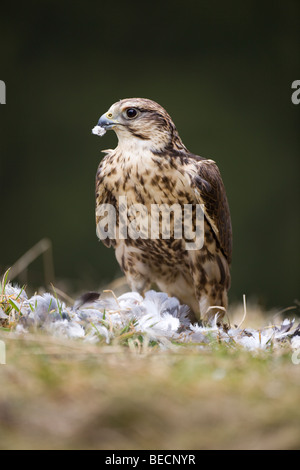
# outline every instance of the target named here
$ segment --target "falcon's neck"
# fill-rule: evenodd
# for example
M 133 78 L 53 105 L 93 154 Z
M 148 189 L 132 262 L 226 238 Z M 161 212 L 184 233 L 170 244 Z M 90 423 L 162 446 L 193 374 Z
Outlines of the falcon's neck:
M 181 152 L 185 153 L 189 153 L 189 152 L 177 134 L 172 140 L 166 140 L 158 138 L 149 140 L 147 139 L 142 139 L 134 137 L 124 138 L 119 138 L 118 145 L 115 150 L 117 153 L 121 154 L 125 157 L 134 158 L 144 158 L 148 156 L 151 157 L 154 155 L 167 155 L 171 156 Z
M 144 155 L 145 153 L 152 152 L 157 146 L 160 147 L 161 145 L 160 146 L 155 143 L 151 140 L 147 140 L 136 138 L 121 138 L 123 139 L 119 139 L 118 145 L 115 150 L 123 154 L 139 154 Z

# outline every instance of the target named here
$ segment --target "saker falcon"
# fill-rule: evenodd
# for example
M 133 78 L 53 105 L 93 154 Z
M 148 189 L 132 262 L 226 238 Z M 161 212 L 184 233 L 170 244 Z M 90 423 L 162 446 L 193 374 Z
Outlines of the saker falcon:
M 112 105 L 108 111 L 101 116 L 93 132 L 102 135 L 106 130 L 113 129 L 118 136 L 118 146 L 112 150 L 104 150 L 106 154 L 99 166 L 96 177 L 96 223 L 100 223 L 99 207 L 106 203 L 114 206 L 117 214 L 116 221 L 117 229 L 121 222 L 121 217 L 119 204 L 120 196 L 126 196 L 127 204 L 142 204 L 150 215 L 152 204 L 184 205 L 190 204 L 193 209 L 201 203 L 204 208 L 204 243 L 201 249 L 187 251 L 184 237 L 177 239 L 172 235 L 166 240 L 161 234 L 155 239 L 140 237 L 121 236 L 116 229 L 115 236 L 103 240 L 106 246 L 114 246 L 117 260 L 121 267 L 132 290 L 142 294 L 155 285 L 162 291 L 177 298 L 191 308 L 197 320 L 210 321 L 217 313 L 220 320 L 227 309 L 227 292 L 230 286 L 230 267 L 232 252 L 232 231 L 230 213 L 225 190 L 219 170 L 215 162 L 189 152 L 183 143 L 170 116 L 163 107 L 149 99 L 134 98 L 121 100 Z

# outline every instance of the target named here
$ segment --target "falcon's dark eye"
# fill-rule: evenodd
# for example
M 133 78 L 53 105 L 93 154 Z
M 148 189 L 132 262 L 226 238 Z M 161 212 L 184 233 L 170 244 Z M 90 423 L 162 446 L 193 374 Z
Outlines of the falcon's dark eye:
M 126 110 L 126 116 L 130 119 L 132 119 L 136 117 L 137 115 L 137 110 L 134 108 L 130 108 Z

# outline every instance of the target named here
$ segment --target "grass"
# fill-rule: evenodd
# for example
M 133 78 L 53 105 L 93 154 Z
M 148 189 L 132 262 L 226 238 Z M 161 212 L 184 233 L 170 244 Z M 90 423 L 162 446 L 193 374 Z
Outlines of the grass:
M 300 412 L 299 405 L 300 367 L 293 364 L 289 350 L 263 352 L 254 355 L 244 350 L 216 344 L 209 350 L 191 346 L 177 346 L 171 351 L 162 351 L 154 346 L 132 343 L 130 347 L 119 344 L 107 346 L 92 345 L 77 341 L 63 341 L 47 336 L 30 334 L 20 338 L 11 333 L 1 332 L 0 337 L 6 344 L 7 364 L 0 366 L 0 449 L 243 449 L 297 449 L 300 444 Z
M 210 345 L 176 344 L 164 351 L 154 342 L 150 342 L 134 330 L 134 322 L 121 329 L 113 343 L 107 346 L 104 340 L 95 345 L 81 341 L 58 339 L 40 332 L 16 335 L 11 328 L 18 319 L 18 299 L 4 294 L 8 277 L 6 272 L 3 278 L 0 293 L 0 307 L 10 318 L 1 322 L 0 339 L 6 344 L 6 365 L 0 365 L 0 449 L 187 449 L 298 449 L 300 445 L 300 410 L 299 405 L 300 365 L 294 365 L 289 345 L 252 353 L 235 344 L 212 341 Z M 263 312 L 249 307 L 245 318 L 245 305 L 239 305 L 230 313 L 231 322 L 245 326 L 261 327 L 267 323 Z M 103 324 L 107 321 L 104 311 Z

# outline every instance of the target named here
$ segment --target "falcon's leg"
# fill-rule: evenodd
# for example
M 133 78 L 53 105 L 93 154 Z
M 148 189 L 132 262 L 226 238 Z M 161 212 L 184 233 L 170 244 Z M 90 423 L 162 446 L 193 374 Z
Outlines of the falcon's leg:
M 228 304 L 227 293 L 230 283 L 230 278 L 229 267 L 227 261 L 219 250 L 208 251 L 205 247 L 203 250 L 189 253 L 190 261 L 190 267 L 195 289 L 195 294 L 199 304 L 199 312 L 194 312 L 199 314 L 198 319 L 209 323 L 214 321 L 217 314 L 217 320 L 221 321 L 225 314 Z
M 197 313 L 199 309 L 199 304 L 195 294 L 193 283 L 193 279 L 189 276 L 183 275 L 182 272 L 178 272 L 176 276 L 172 281 L 165 279 L 161 277 L 156 280 L 157 287 L 163 292 L 167 293 L 171 297 L 176 297 L 180 302 L 182 304 L 188 305 L 194 313 Z
M 120 243 L 116 249 L 115 253 L 118 262 L 126 277 L 127 282 L 133 292 L 137 292 L 142 295 L 151 288 L 151 282 L 149 278 L 149 270 L 147 266 L 142 261 L 141 254 L 137 250 L 133 250 L 131 246 L 128 246 L 124 243 Z
M 127 281 L 131 288 L 132 292 L 137 292 L 141 295 L 144 295 L 151 287 L 151 282 L 141 276 L 137 276 L 133 277 L 128 273 L 125 273 Z
M 205 323 L 212 323 L 216 320 L 218 322 L 222 320 L 226 312 L 227 308 L 227 294 L 224 290 L 220 296 L 202 295 L 199 301 L 199 307 L 201 315 L 201 320 Z

